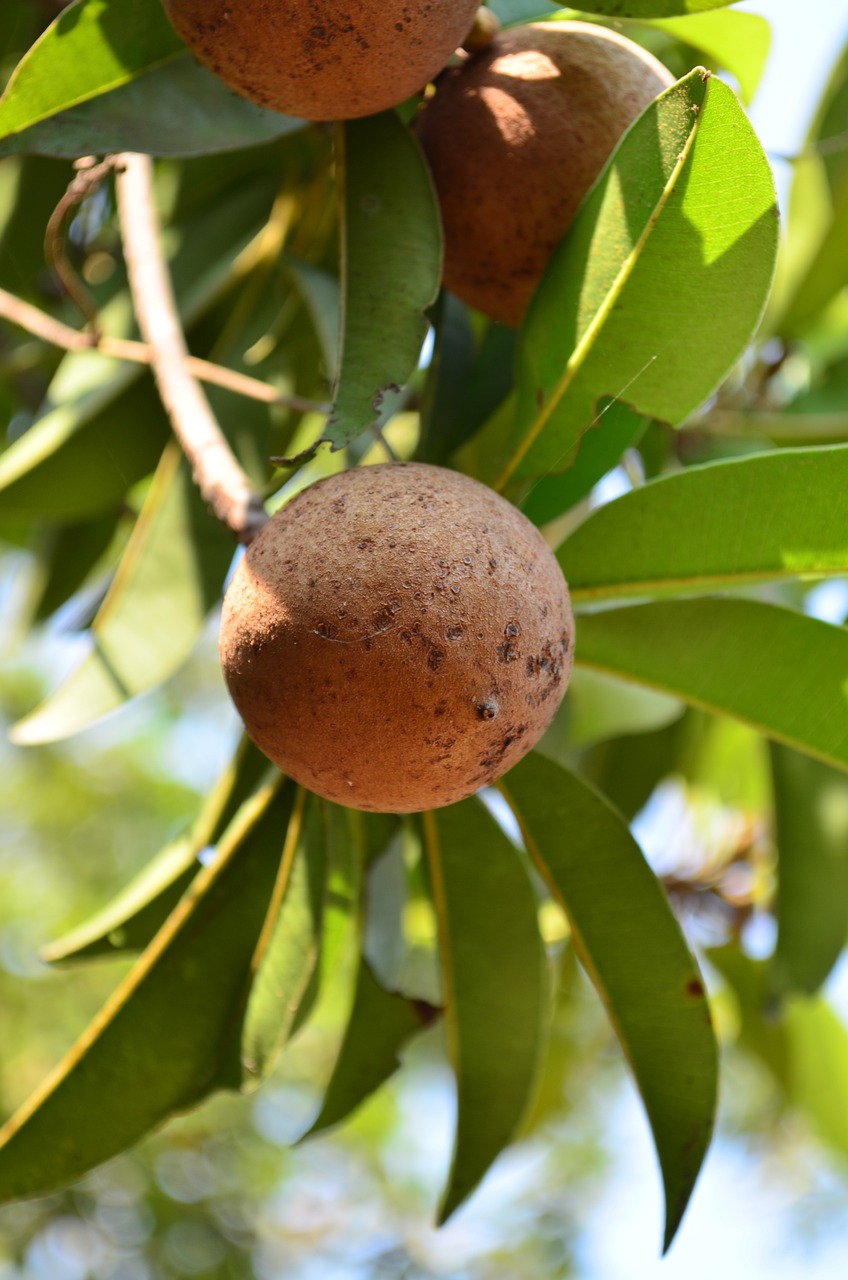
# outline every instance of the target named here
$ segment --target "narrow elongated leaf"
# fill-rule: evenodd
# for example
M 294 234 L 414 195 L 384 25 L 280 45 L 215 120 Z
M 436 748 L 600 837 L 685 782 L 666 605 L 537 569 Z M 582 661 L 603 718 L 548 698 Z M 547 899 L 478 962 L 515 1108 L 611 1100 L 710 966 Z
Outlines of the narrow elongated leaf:
M 848 630 L 778 607 L 745 599 L 696 599 L 647 604 L 581 616 L 577 630 L 577 662 L 668 692 L 693 705 L 734 716 L 775 739 L 844 769 L 848 769 Z
M 20 743 L 48 742 L 76 733 L 171 675 L 192 651 L 209 612 L 219 595 L 233 551 L 231 534 L 209 516 L 178 446 L 173 442 L 166 451 L 116 575 L 92 627 L 93 649 L 65 684 L 11 731 L 12 739 Z
M 774 184 L 763 150 L 731 89 L 698 69 L 661 95 L 626 133 L 555 254 L 536 293 L 520 336 L 517 410 L 512 440 L 495 485 L 521 493 L 523 479 L 567 469 L 584 432 L 596 422 L 603 397 L 626 400 L 639 413 L 677 424 L 709 396 L 743 352 L 762 314 L 774 270 L 778 231 Z
M 603 1000 L 643 1098 L 661 1166 L 666 1200 L 665 1249 L 669 1246 L 680 1223 L 711 1138 L 717 1095 L 718 1055 L 702 979 L 661 888 L 624 821 L 597 792 L 561 766 L 532 754 L 512 770 L 500 786 L 519 819 L 528 849 L 548 887 L 569 917 L 576 950 Z
M 88 920 L 42 950 L 40 957 L 49 963 L 59 964 L 130 951 L 140 951 L 150 943 L 201 868 L 199 855 L 217 842 L 241 805 L 245 803 L 271 768 L 268 761 L 244 735 L 233 759 L 209 795 L 196 821 L 186 834 L 166 847 L 109 903 Z
M 617 400 L 604 400 L 599 405 L 598 420 L 582 437 L 572 465 L 564 473 L 543 477 L 535 483 L 522 502 L 522 509 L 534 523 L 543 524 L 570 509 L 589 494 L 595 484 L 618 463 L 626 450 L 636 445 L 647 428 L 649 419 L 635 413 L 628 404 Z
M 256 1087 L 268 1074 L 291 1033 L 299 1009 L 315 973 L 319 959 L 326 873 L 326 837 L 319 800 L 299 788 L 265 925 L 252 961 L 254 975 L 242 1033 L 242 1055 L 248 1087 Z
M 805 576 L 826 576 L 848 573 L 848 446 L 789 450 L 697 466 L 651 482 L 597 509 L 563 544 L 557 555 L 575 601 L 678 593 L 703 593 L 750 582 Z
M 415 1005 L 404 997 L 387 992 L 375 979 L 366 960 L 361 958 L 357 975 L 354 1000 L 342 1045 L 318 1115 L 306 1136 L 311 1136 L 343 1121 L 396 1071 L 400 1064 L 399 1053 L 409 1039 L 436 1012 L 428 1007 Z
M 185 46 L 171 26 L 159 0 L 77 0 L 54 20 L 16 69 L 0 102 L 0 139 L 16 134 L 62 111 L 129 82 L 147 70 L 185 54 Z
M 547 1000 L 545 958 L 537 923 L 536 902 L 531 882 L 519 856 L 490 814 L 474 799 L 424 815 L 427 856 L 438 923 L 449 1052 L 457 1080 L 458 1108 L 456 1138 L 449 1180 L 439 1208 L 438 1222 L 443 1223 L 479 1183 L 496 1157 L 514 1137 L 532 1101 L 547 1035 Z
M 92 95 L 0 141 L 0 156 L 23 152 L 71 158 L 87 153 L 104 154 L 135 150 L 161 157 L 186 157 L 225 152 L 266 143 L 304 127 L 306 122 L 263 108 L 240 97 L 184 50 L 163 64 L 155 64 L 114 88 Z M 78 68 L 95 70 L 84 60 Z
M 73 1179 L 126 1148 L 171 1115 L 197 1103 L 214 1088 L 240 1086 L 240 1067 L 231 1038 L 244 1004 L 253 953 L 266 916 L 293 800 L 293 783 L 278 791 L 270 787 L 240 812 L 221 844 L 216 862 L 204 869 L 143 956 L 52 1076 L 0 1130 L 0 1201 L 38 1194 Z
M 428 326 L 424 313 L 437 297 L 441 272 L 441 226 L 431 178 L 415 138 L 392 111 L 338 126 L 342 232 L 342 291 L 341 364 L 332 413 L 323 438 L 338 450 L 376 422 L 385 392 L 402 387 L 415 369 Z
M 96 519 L 49 530 L 44 539 L 39 556 L 39 581 L 30 606 L 33 622 L 40 622 L 49 617 L 73 596 L 101 560 L 115 534 L 119 517 L 116 511 Z
M 653 18 L 702 13 L 710 10 L 723 8 L 737 0 L 591 0 L 586 7 L 589 12 L 606 15 L 617 18 Z
M 771 744 L 771 758 L 774 790 L 775 834 L 778 851 L 777 943 L 773 962 L 772 985 L 775 993 L 781 995 L 793 991 L 814 994 L 830 973 L 848 939 L 848 780 L 843 773 L 777 744 Z

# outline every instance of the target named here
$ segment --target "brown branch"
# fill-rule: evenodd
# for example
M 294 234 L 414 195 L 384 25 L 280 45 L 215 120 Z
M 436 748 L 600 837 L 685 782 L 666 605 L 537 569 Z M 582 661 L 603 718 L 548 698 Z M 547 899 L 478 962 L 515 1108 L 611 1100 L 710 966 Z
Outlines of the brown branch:
M 98 164 L 93 157 L 83 157 L 75 162 L 76 173 L 63 196 L 53 211 L 47 225 L 44 244 L 45 256 L 65 292 L 77 305 L 92 328 L 96 327 L 96 306 L 92 297 L 69 262 L 65 252 L 64 222 L 69 211 L 83 202 L 89 195 L 93 194 L 114 168 L 114 159 L 110 156 Z
M 188 368 L 189 356 L 162 248 L 153 196 L 152 162 L 148 156 L 127 152 L 116 158 L 118 210 L 129 282 L 141 334 L 151 349 L 151 367 L 174 431 L 192 467 L 200 492 L 216 516 L 231 529 L 240 542 L 250 542 L 268 519 L 260 495 L 255 492 L 222 433 L 202 389 Z
M 76 330 L 5 290 L 0 289 L 0 317 L 53 345 L 68 351 L 95 350 L 106 356 L 148 366 L 152 364 L 152 351 L 150 345 L 129 339 L 113 338 L 96 332 Z M 264 403 L 280 405 L 298 412 L 329 412 L 328 405 L 297 396 L 280 394 L 271 384 L 191 355 L 186 359 L 189 372 L 199 380 Z

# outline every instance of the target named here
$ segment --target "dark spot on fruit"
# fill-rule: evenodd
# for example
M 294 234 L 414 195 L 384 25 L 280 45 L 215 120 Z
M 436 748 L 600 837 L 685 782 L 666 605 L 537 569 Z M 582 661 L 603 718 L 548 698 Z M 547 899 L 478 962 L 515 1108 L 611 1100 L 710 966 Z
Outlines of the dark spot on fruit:
M 438 671 L 446 656 L 443 651 L 433 648 L 428 652 L 427 663 L 429 669 L 435 672 Z
M 685 990 L 688 997 L 692 999 L 701 999 L 705 994 L 703 983 L 698 978 L 690 978 L 686 984 Z
M 496 716 L 498 709 L 497 704 L 491 701 L 487 701 L 477 705 L 477 718 L 484 721 L 491 720 Z

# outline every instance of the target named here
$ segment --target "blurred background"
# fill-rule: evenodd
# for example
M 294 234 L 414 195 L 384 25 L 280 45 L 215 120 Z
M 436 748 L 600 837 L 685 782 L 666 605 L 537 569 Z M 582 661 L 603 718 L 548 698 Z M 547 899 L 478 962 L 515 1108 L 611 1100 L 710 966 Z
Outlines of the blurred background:
M 724 1087 L 717 1139 L 671 1255 L 659 1261 L 662 1213 L 660 1184 L 646 1123 L 600 1006 L 553 924 L 550 942 L 561 949 L 561 984 L 551 1059 L 525 1140 L 500 1159 L 480 1191 L 441 1232 L 430 1226 L 450 1154 L 454 1100 L 437 1027 L 416 1039 L 400 1073 L 341 1130 L 292 1148 L 313 1117 L 334 1031 L 331 1008 L 299 1037 L 272 1082 L 252 1098 L 219 1097 L 64 1193 L 0 1209 L 0 1280 L 254 1280 L 408 1280 L 441 1275 L 463 1280 L 654 1280 L 834 1278 L 848 1274 L 848 1067 L 843 1028 L 791 1107 L 776 1075 L 746 1033 L 746 1010 L 715 969 L 707 969 L 724 1049 Z M 27 552 L 0 544 L 0 1035 L 0 1117 L 8 1116 L 55 1064 L 126 970 L 122 960 L 53 972 L 38 959 L 39 947 L 91 913 L 188 822 L 231 753 L 238 730 L 218 673 L 214 619 L 194 660 L 164 687 L 66 743 L 12 748 L 4 732 L 74 668 L 88 643 L 77 629 L 86 612 L 84 593 L 23 642 L 30 601 L 40 588 Z M 740 727 L 699 718 L 661 699 L 633 709 L 634 752 L 665 734 L 690 735 L 686 769 L 666 779 L 634 819 L 634 831 L 678 902 L 694 943 L 710 946 L 737 932 L 751 958 L 768 955 L 775 939 L 770 913 L 769 780 L 762 739 Z M 786 207 L 794 165 L 825 81 L 848 36 L 848 5 L 841 0 L 746 0 L 737 9 L 767 17 L 774 33 L 770 60 L 750 113 L 775 166 L 781 204 Z M 606 769 L 603 726 L 588 682 L 571 739 L 583 739 L 589 768 Z M 840 623 L 848 612 L 847 585 L 833 581 L 806 593 L 804 608 Z M 848 1018 L 848 965 L 842 960 L 809 1016 Z M 613 497 L 633 480 L 622 468 L 599 485 L 594 502 Z M 3 47 L 3 80 L 32 37 L 22 30 L 20 47 Z M 620 715 L 608 738 L 628 732 Z M 32 5 L 48 18 L 60 6 Z

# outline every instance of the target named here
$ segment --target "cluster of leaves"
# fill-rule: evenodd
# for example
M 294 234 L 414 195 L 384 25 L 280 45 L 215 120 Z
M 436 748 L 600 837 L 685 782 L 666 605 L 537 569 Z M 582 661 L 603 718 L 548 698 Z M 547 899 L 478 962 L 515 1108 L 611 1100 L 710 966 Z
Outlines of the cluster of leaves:
M 74 1050 L 0 1132 L 0 1198 L 31 1196 L 78 1176 L 217 1089 L 252 1090 L 328 999 L 344 1005 L 315 1132 L 344 1119 L 394 1071 L 408 1039 L 441 1018 L 459 1095 L 456 1146 L 439 1219 L 463 1202 L 523 1124 L 551 1056 L 551 904 L 567 916 L 570 943 L 600 993 L 645 1103 L 665 1181 L 667 1245 L 683 1214 L 712 1132 L 718 1057 L 702 979 L 661 885 L 647 865 L 628 823 L 668 776 L 693 778 L 716 724 L 747 725 L 746 752 L 769 761 L 779 889 L 775 958 L 758 967 L 731 941 L 710 956 L 739 1001 L 741 1034 L 791 1099 L 833 1130 L 814 1102 L 828 1057 L 846 1056 L 845 1031 L 823 1003 L 797 1004 L 825 981 L 848 933 L 846 631 L 805 612 L 805 579 L 844 575 L 848 418 L 836 407 L 848 366 L 845 151 L 827 143 L 846 131 L 848 61 L 837 65 L 797 171 L 785 258 L 758 346 L 749 350 L 771 287 L 779 231 L 769 164 L 733 91 L 694 63 L 730 70 L 750 97 L 768 48 L 766 24 L 709 0 L 595 0 L 592 14 L 620 18 L 683 75 L 628 131 L 554 256 L 519 334 L 497 328 L 438 290 L 441 230 L 428 174 L 400 112 L 326 129 L 279 117 L 236 98 L 190 58 L 154 0 L 75 0 L 15 66 L 0 112 L 0 284 L 67 321 L 75 315 L 44 269 L 39 238 L 70 177 L 68 158 L 126 150 L 155 155 L 163 244 L 192 352 L 263 381 L 279 394 L 273 407 L 216 387 L 209 394 L 225 434 L 258 488 L 284 497 L 327 471 L 381 456 L 367 430 L 376 424 L 397 453 L 456 466 L 499 488 L 547 531 L 570 585 L 578 615 L 575 687 L 545 743 L 505 778 L 500 794 L 519 836 L 477 799 L 405 822 L 330 807 L 275 774 L 245 741 L 194 820 L 109 906 L 47 950 L 52 963 L 141 953 Z M 20 745 L 63 740 L 169 678 L 192 653 L 227 574 L 233 544 L 203 508 L 147 371 L 96 349 L 65 354 L 7 327 L 0 337 L 0 394 L 11 425 L 0 461 L 0 533 L 8 544 L 31 549 L 39 570 L 27 607 L 33 627 L 69 608 L 92 640 L 81 666 L 12 730 Z M 78 210 L 64 254 L 91 292 L 101 333 L 133 337 L 133 312 L 110 195 L 101 189 Z M 739 929 L 719 874 L 676 877 L 684 901 L 703 893 L 727 907 L 725 938 Z M 623 459 L 641 484 L 589 514 L 588 494 Z M 504 22 L 563 16 L 544 0 L 500 0 L 492 6 Z M 282 454 L 310 456 L 293 477 L 267 461 Z M 434 340 L 432 360 L 418 369 L 427 307 Z M 7 38 L 29 40 L 23 3 Z

